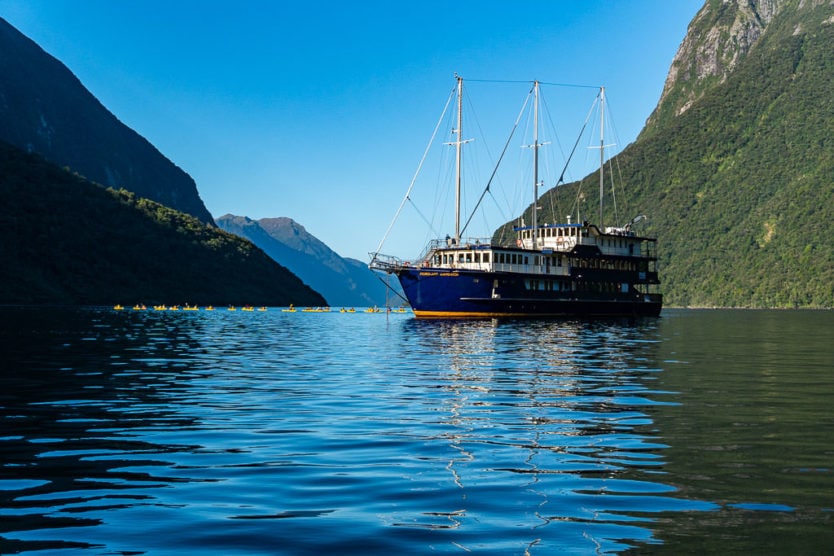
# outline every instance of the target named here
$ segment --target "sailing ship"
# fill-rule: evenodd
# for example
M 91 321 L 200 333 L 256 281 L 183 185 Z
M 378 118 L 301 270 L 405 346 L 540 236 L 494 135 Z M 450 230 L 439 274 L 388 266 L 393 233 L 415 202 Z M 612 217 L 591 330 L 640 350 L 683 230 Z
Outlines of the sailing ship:
M 533 200 L 531 209 L 532 223 L 514 226 L 515 240 L 498 242 L 491 239 L 462 239 L 460 227 L 461 150 L 465 142 L 462 138 L 463 79 L 456 75 L 457 116 L 456 141 L 452 142 L 456 149 L 455 231 L 453 236 L 431 240 L 421 256 L 411 262 L 377 252 L 372 254 L 369 267 L 373 270 L 396 275 L 416 318 L 507 317 L 546 317 L 659 316 L 662 306 L 657 267 L 657 238 L 638 234 L 632 227 L 645 216 L 638 216 L 624 226 L 602 226 L 604 170 L 603 112 L 605 89 L 600 87 L 600 211 L 597 225 L 587 221 L 540 224 L 538 220 L 539 200 L 538 152 L 541 145 L 538 135 L 539 81 L 533 81 L 534 138 L 531 146 L 533 153 Z

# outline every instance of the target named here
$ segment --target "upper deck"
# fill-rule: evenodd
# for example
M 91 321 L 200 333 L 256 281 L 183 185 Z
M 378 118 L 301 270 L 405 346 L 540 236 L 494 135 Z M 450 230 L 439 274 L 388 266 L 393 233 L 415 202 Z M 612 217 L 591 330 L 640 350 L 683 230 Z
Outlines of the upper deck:
M 503 272 L 558 276 L 570 276 L 573 269 L 580 268 L 612 271 L 646 273 L 649 269 L 649 263 L 656 261 L 656 239 L 636 236 L 632 231 L 607 229 L 603 234 L 595 227 L 581 224 L 539 225 L 535 248 L 533 248 L 533 227 L 516 228 L 518 235 L 515 245 L 493 245 L 489 239 L 470 239 L 456 243 L 452 238 L 432 241 L 424 255 L 413 262 L 401 261 L 389 258 L 375 258 L 377 266 L 408 266 L 439 270 L 473 270 L 491 272 Z
M 566 223 L 568 224 L 546 224 L 536 227 L 517 227 L 513 230 L 517 232 L 517 245 L 525 249 L 560 252 L 570 252 L 578 245 L 597 247 L 602 255 L 609 256 L 656 258 L 656 239 L 638 236 L 630 229 L 609 227 L 602 233 L 596 226 L 583 224 Z

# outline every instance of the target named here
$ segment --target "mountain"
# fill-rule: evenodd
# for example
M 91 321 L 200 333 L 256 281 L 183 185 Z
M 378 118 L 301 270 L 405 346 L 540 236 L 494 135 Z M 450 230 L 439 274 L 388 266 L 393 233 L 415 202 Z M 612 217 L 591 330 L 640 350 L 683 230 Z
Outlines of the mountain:
M 145 139 L 123 124 L 98 101 L 62 63 L 46 52 L 0 17 L 0 138 L 29 152 L 34 152 L 62 167 L 68 167 L 92 181 L 115 188 L 122 188 L 194 216 L 206 223 L 213 223 L 212 218 L 199 196 L 194 180 L 162 154 Z
M 41 157 L 0 141 L 0 304 L 75 304 L 108 305 L 118 303 L 227 305 L 324 305 L 324 299 L 250 242 L 182 213 L 124 190 L 106 189 L 46 161 Z
M 341 257 L 314 236 L 308 233 L 303 226 L 286 217 L 260 219 L 256 221 L 246 217 L 227 214 L 215 220 L 220 228 L 250 240 L 276 261 L 285 266 L 325 297 L 331 306 L 363 306 L 384 305 L 386 301 L 385 285 L 368 268 L 366 264 L 356 260 Z
M 617 192 L 618 218 L 609 207 L 605 221 L 624 223 L 641 212 L 649 217 L 636 229 L 659 238 L 660 271 L 666 306 L 771 307 L 834 308 L 834 185 L 834 80 L 834 5 L 827 0 L 708 0 L 693 20 L 675 58 L 660 101 L 637 140 L 626 148 L 610 163 L 625 189 Z M 570 206 L 579 198 L 580 214 L 596 214 L 598 175 L 592 175 L 577 183 L 550 190 L 539 204 L 543 206 Z M 545 208 L 544 221 L 556 219 Z
M 765 28 L 783 6 L 781 2 L 774 0 L 749 1 L 707 2 L 689 25 L 687 34 L 671 64 L 658 105 L 648 121 L 645 131 L 650 131 L 682 114 L 707 92 L 724 83 L 762 35 Z

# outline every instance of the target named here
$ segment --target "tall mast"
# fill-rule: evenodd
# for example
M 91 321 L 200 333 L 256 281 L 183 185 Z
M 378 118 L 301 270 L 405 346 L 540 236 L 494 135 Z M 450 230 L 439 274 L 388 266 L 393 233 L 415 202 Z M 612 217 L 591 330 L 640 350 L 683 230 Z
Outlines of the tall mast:
M 604 183 L 604 118 L 605 96 L 605 88 L 601 86 L 600 91 L 600 158 L 599 181 L 599 229 L 604 231 L 603 224 L 603 205 Z
M 532 146 L 533 150 L 534 165 L 533 172 L 534 190 L 532 212 L 532 248 L 537 249 L 537 215 L 538 193 L 538 151 L 539 147 L 538 136 L 538 122 L 539 82 L 534 80 L 534 141 Z
M 463 82 L 462 77 L 456 76 L 458 88 L 458 106 L 457 127 L 456 132 L 457 136 L 456 147 L 456 181 L 455 204 L 455 231 L 454 238 L 456 244 L 460 245 L 460 209 L 461 187 L 461 170 L 462 148 L 462 104 Z

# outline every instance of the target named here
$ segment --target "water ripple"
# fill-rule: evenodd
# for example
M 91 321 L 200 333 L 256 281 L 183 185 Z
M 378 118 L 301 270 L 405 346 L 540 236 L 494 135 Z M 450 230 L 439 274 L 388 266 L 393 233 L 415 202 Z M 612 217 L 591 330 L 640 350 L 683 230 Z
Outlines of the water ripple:
M 404 315 L 198 312 L 191 314 L 120 313 L 93 309 L 48 316 L 34 310 L 15 316 L 28 333 L 4 331 L 9 366 L 1 381 L 0 547 L 3 553 L 52 548 L 105 554 L 187 552 L 252 554 L 476 552 L 490 554 L 611 553 L 660 543 L 653 530 L 658 518 L 674 512 L 715 512 L 717 504 L 679 496 L 678 487 L 666 480 L 668 441 L 657 433 L 656 410 L 679 404 L 674 390 L 659 384 L 662 339 L 658 322 L 419 321 Z M 787 511 L 785 507 L 748 501 L 732 506 L 737 510 Z

